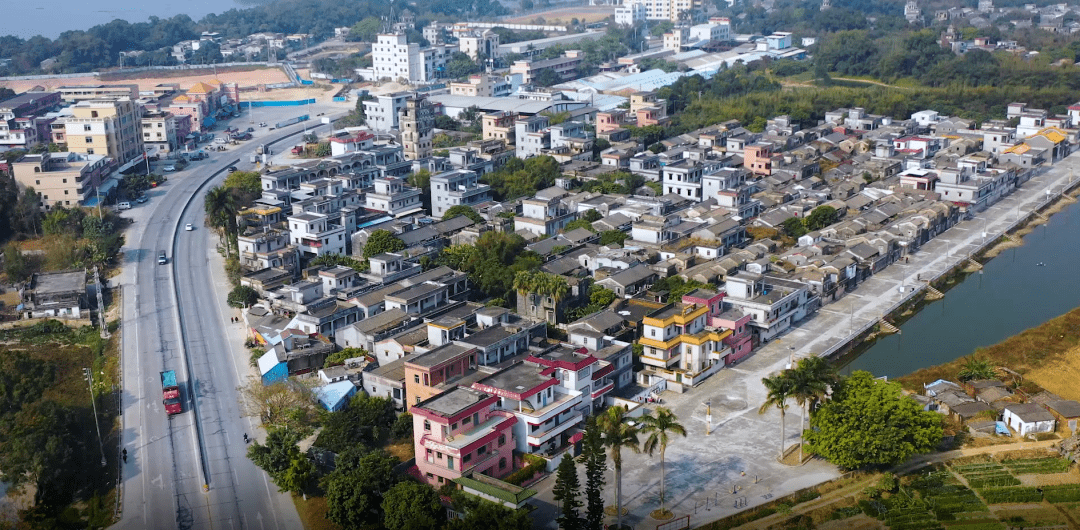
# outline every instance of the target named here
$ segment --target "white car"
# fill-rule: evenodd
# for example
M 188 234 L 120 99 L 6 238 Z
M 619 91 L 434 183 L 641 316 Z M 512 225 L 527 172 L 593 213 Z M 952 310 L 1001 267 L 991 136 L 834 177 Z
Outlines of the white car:
M 185 230 L 188 231 L 193 231 L 194 229 L 194 228 L 192 223 L 187 223 L 185 226 Z
M 168 165 L 164 167 L 163 170 L 167 172 L 172 172 L 176 171 L 176 167 L 173 165 Z

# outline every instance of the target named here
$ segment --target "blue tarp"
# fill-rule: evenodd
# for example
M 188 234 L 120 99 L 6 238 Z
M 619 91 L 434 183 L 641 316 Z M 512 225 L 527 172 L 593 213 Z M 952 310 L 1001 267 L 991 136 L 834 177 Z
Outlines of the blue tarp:
M 997 421 L 995 429 L 997 435 L 1011 436 L 1009 429 L 1005 422 L 1001 421 Z
M 284 101 L 264 101 L 242 102 L 241 105 L 248 108 L 269 107 L 298 106 L 303 105 L 313 104 L 317 101 L 314 99 L 304 99 L 306 100 Z

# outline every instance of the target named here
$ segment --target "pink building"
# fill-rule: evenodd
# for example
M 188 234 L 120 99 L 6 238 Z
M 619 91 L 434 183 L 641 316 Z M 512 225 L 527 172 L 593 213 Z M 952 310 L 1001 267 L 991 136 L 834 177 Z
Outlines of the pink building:
M 740 360 L 750 354 L 752 350 L 751 331 L 748 325 L 751 319 L 751 314 L 741 314 L 731 310 L 724 312 L 722 303 L 725 293 L 702 289 L 697 289 L 682 297 L 682 303 L 687 304 L 696 304 L 708 307 L 707 316 L 708 326 L 712 327 L 732 330 L 732 334 L 722 339 L 723 343 L 731 348 L 732 352 L 724 359 L 725 364 L 730 365 Z
M 772 156 L 771 147 L 764 144 L 752 144 L 744 147 L 744 167 L 756 175 L 762 175 L 766 176 L 771 175 Z
M 515 442 L 512 428 L 518 421 L 512 413 L 495 409 L 501 398 L 470 388 L 458 387 L 421 402 L 412 407 L 416 464 L 424 480 L 430 485 L 437 487 L 464 475 L 478 473 L 497 478 L 505 477 L 513 471 L 513 453 Z
M 597 113 L 596 122 L 596 134 L 602 134 L 620 128 L 625 120 L 626 112 L 623 110 L 616 109 L 610 111 Z

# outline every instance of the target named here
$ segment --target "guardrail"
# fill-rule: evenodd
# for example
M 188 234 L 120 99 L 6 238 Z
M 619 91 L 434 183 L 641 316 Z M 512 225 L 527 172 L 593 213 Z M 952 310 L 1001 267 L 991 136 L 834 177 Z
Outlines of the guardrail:
M 987 237 L 972 250 L 965 253 L 948 254 L 945 268 L 933 276 L 920 278 L 925 283 L 907 293 L 898 301 L 883 311 L 879 318 L 874 318 L 863 324 L 848 335 L 822 352 L 817 356 L 829 358 L 850 344 L 878 323 L 881 318 L 892 313 L 918 296 L 936 281 L 949 274 L 960 265 L 992 246 L 1001 238 L 1027 222 L 1041 210 L 1049 205 L 1080 185 L 1080 180 L 1073 181 L 1070 176 L 1070 181 L 1066 182 L 1062 189 L 1055 193 L 1047 193 L 1044 199 L 1036 204 L 1025 213 L 1020 212 L 1020 205 L 1017 206 L 1018 215 L 1016 219 L 991 237 Z M 1047 172 L 1051 167 L 1043 167 L 1032 177 L 1028 181 Z M 954 256 L 953 260 L 949 263 L 948 256 Z M 1021 188 L 1017 188 L 1010 196 L 1014 194 Z

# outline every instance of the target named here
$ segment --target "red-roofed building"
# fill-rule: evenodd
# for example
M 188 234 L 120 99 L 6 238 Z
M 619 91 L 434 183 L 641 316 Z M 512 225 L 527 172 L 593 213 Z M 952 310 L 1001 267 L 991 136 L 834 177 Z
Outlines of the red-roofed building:
M 918 158 L 926 158 L 931 157 L 944 146 L 942 138 L 936 138 L 913 136 L 909 136 L 896 139 L 893 141 L 896 152 L 900 154 L 904 154 Z
M 514 437 L 518 451 L 524 453 L 538 453 L 557 450 L 569 444 L 570 438 L 580 430 L 587 414 L 591 411 L 591 398 L 588 394 L 563 386 L 558 378 L 566 375 L 557 368 L 540 365 L 534 362 L 526 362 L 517 364 L 472 384 L 472 389 L 499 397 L 499 408 L 513 414 L 518 421 L 514 425 Z M 595 359 L 581 366 L 591 366 Z M 579 364 L 579 360 L 571 363 L 575 366 Z M 579 372 L 575 371 L 575 379 Z
M 373 146 L 375 135 L 367 131 L 359 131 L 354 136 L 332 137 L 329 140 L 331 147 L 332 156 L 337 156 L 356 151 L 369 149 Z

